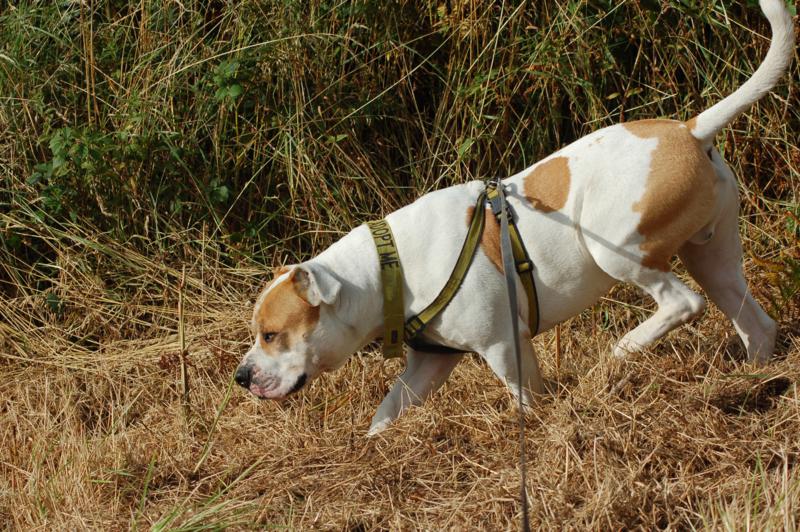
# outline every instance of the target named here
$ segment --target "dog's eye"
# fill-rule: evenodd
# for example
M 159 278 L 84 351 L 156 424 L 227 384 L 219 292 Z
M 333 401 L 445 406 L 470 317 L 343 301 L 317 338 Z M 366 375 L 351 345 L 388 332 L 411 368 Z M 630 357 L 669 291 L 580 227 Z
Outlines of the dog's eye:
M 262 338 L 265 343 L 269 343 L 272 342 L 275 337 L 277 333 L 271 332 L 264 332 L 266 333 L 262 333 Z

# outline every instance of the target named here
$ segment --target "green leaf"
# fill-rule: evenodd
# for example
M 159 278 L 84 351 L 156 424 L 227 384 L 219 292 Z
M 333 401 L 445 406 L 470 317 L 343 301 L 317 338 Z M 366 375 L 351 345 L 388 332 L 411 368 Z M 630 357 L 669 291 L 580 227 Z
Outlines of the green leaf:
M 227 90 L 228 95 L 231 99 L 235 99 L 239 96 L 240 96 L 243 90 L 241 86 L 242 85 L 236 84 L 229 86 Z
M 338 135 L 330 135 L 326 137 L 326 142 L 332 144 L 338 143 L 343 140 L 349 137 L 348 136 L 347 134 L 340 134 Z
M 220 185 L 211 189 L 210 198 L 213 203 L 224 203 L 229 199 L 230 195 L 230 189 L 225 185 Z
M 474 139 L 468 138 L 462 142 L 458 149 L 458 157 L 460 161 L 464 156 L 474 143 Z

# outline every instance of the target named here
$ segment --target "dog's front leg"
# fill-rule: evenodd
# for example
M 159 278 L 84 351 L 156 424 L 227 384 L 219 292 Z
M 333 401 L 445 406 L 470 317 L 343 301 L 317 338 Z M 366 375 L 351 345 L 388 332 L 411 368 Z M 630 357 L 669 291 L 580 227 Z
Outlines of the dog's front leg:
M 518 376 L 515 351 L 512 342 L 501 342 L 491 346 L 480 353 L 487 362 L 493 371 L 508 387 L 516 399 L 518 395 L 520 380 Z M 540 373 L 532 344 L 529 340 L 523 339 L 520 343 L 520 351 L 522 366 L 522 402 L 525 407 L 531 407 L 534 402 L 534 394 L 543 394 L 545 390 L 539 387 L 536 375 Z M 526 329 L 520 331 L 520 337 L 525 338 L 530 337 Z
M 463 354 L 439 354 L 422 352 L 410 349 L 408 353 L 406 370 L 398 377 L 393 386 L 380 405 L 372 419 L 368 436 L 373 436 L 386 428 L 409 407 L 419 405 L 442 385 L 463 356 Z

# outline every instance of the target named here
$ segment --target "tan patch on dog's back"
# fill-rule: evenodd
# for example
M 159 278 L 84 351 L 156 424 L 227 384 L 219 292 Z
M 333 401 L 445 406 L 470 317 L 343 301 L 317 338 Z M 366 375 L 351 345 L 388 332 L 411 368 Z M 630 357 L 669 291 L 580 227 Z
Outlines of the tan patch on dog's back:
M 492 263 L 499 272 L 503 273 L 502 257 L 500 245 L 500 229 L 498 221 L 490 209 L 486 208 L 484 227 L 480 245 L 482 249 Z M 468 226 L 470 225 L 475 211 L 475 207 L 471 206 L 467 209 L 466 221 Z
M 642 214 L 637 230 L 645 238 L 640 248 L 645 254 L 641 261 L 643 266 L 668 272 L 670 259 L 686 241 L 706 224 L 713 212 L 716 174 L 698 141 L 692 136 L 688 127 L 681 122 L 665 120 L 644 120 L 622 124 L 626 130 L 643 139 L 658 138 L 658 144 L 652 153 L 649 172 L 646 182 L 644 196 L 632 206 L 634 211 Z
M 254 311 L 254 321 L 257 337 L 263 349 L 268 353 L 276 349 L 285 348 L 289 346 L 301 336 L 314 329 L 319 321 L 320 308 L 311 305 L 299 295 L 292 274 L 273 287 L 274 281 L 266 288 L 267 292 Z M 271 342 L 267 343 L 260 337 L 264 333 L 276 333 L 276 338 Z
M 536 166 L 524 179 L 524 190 L 526 198 L 532 205 L 536 209 L 546 213 L 557 211 L 564 207 L 568 198 L 571 178 L 567 157 L 556 157 Z

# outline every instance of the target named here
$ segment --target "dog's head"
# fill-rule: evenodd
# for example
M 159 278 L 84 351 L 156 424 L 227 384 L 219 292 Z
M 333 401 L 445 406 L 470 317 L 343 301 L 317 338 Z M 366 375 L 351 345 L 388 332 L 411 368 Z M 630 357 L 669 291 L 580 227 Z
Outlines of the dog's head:
M 252 321 L 254 342 L 236 370 L 235 381 L 260 398 L 281 399 L 302 388 L 321 372 L 334 369 L 342 364 L 353 351 L 346 339 L 350 328 L 337 317 L 336 308 L 341 289 L 341 282 L 323 266 L 310 263 L 280 269 L 275 278 L 264 288 L 255 305 Z

